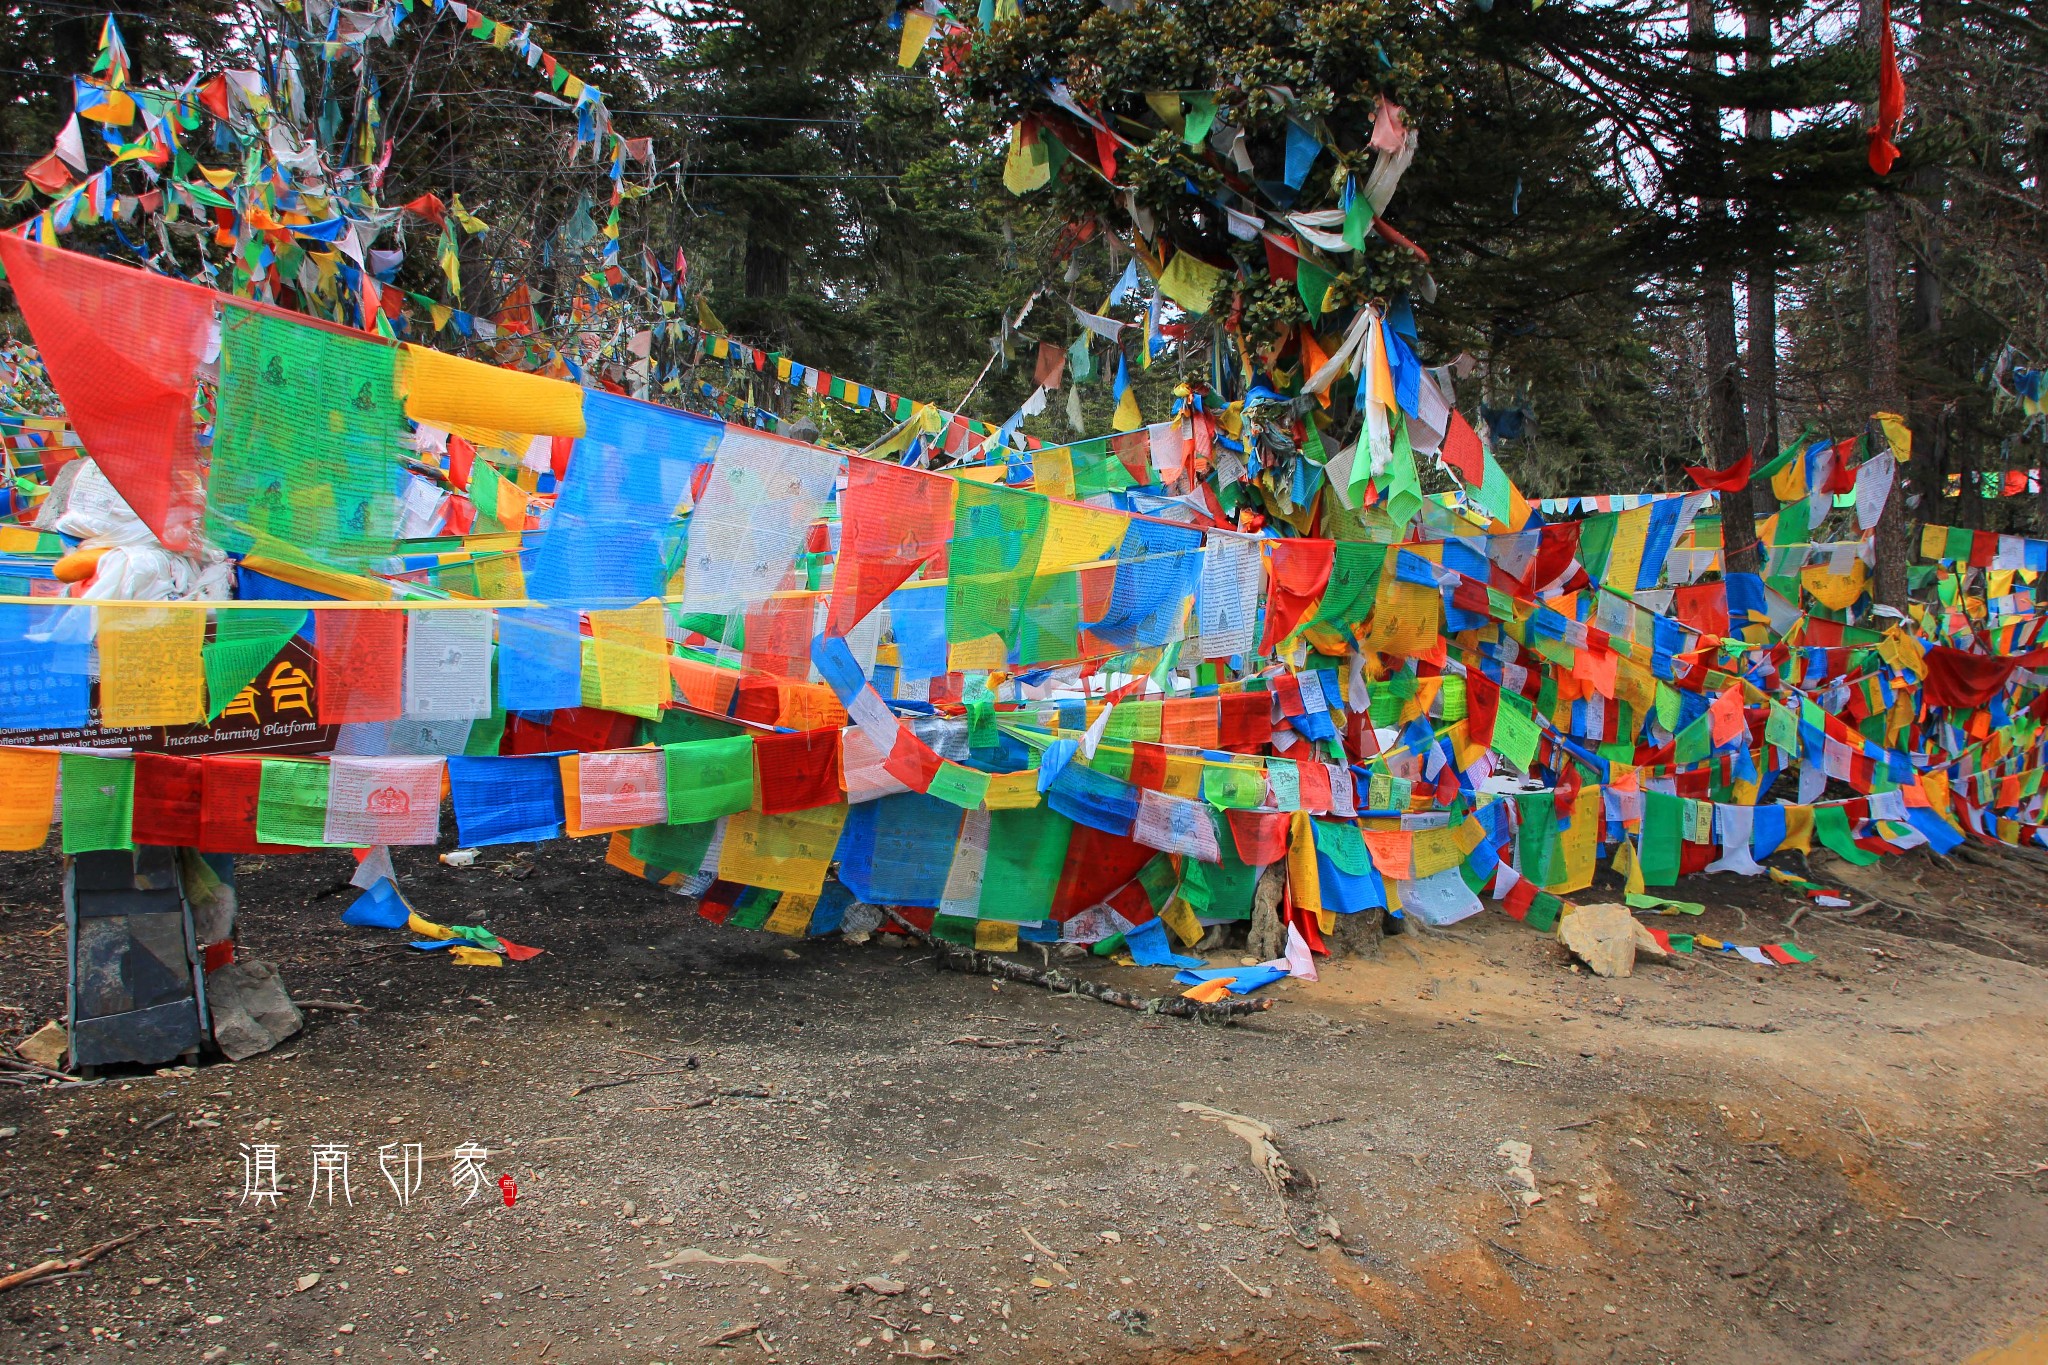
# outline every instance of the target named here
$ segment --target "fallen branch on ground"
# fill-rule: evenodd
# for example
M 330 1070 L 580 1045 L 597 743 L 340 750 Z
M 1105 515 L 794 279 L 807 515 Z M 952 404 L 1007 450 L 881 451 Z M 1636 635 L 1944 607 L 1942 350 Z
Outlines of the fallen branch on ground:
M 28 1268 L 0 1277 L 0 1293 L 30 1282 L 80 1270 L 108 1253 L 151 1232 L 161 1228 L 163 1224 L 153 1224 L 116 1238 L 97 1244 L 79 1255 L 68 1259 L 48 1259 Z
M 36 1063 L 23 1058 L 0 1054 L 0 1068 L 44 1078 L 62 1081 L 76 1081 L 81 1078 L 73 1074 Z
M 990 975 L 1037 986 L 1058 993 L 1075 993 L 1109 1004 L 1151 1014 L 1207 1019 L 1228 1019 L 1271 1009 L 1273 1001 L 1261 999 L 1239 999 L 1204 1003 L 1180 997 L 1143 997 L 1054 970 L 1037 969 L 993 954 L 949 944 L 918 928 L 886 905 L 881 912 L 899 928 L 936 952 L 939 968 L 973 975 Z
M 359 1004 L 318 999 L 296 1000 L 289 1002 L 295 1007 L 301 1010 L 321 1010 L 352 1014 L 361 1014 L 372 1012 L 371 1007 Z
M 571 1093 L 572 1097 L 598 1090 L 626 1085 L 653 1077 L 659 1077 L 689 1074 L 690 1069 L 636 1073 L 615 1079 L 590 1083 L 576 1087 Z

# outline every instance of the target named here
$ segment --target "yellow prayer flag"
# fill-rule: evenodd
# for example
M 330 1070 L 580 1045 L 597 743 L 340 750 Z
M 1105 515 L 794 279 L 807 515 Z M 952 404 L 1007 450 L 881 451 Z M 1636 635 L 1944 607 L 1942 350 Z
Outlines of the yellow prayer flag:
M 1597 844 L 1603 813 L 1603 789 L 1597 785 L 1581 788 L 1574 804 L 1570 828 L 1559 832 L 1558 846 L 1563 868 L 1562 878 L 1545 889 L 1555 894 L 1567 895 L 1590 886 L 1597 867 Z
M 199 723 L 205 721 L 205 682 L 202 656 L 205 628 L 205 612 L 165 608 L 98 606 L 100 666 L 99 701 L 101 724 L 108 728 L 171 726 Z
M 906 69 L 913 67 L 934 28 L 935 18 L 920 9 L 906 12 L 903 17 L 902 31 L 897 58 L 899 67 Z
M 1635 592 L 1641 571 L 1652 510 L 1647 506 L 1619 513 L 1604 581 L 1609 587 L 1630 593 Z
M 785 893 L 761 927 L 766 931 L 791 936 L 801 936 L 806 933 L 817 906 L 817 896 L 799 893 Z
M 1903 417 L 1898 414 L 1887 412 L 1877 412 L 1876 416 L 1896 459 L 1902 463 L 1911 459 L 1912 435 Z
M 1075 498 L 1076 491 L 1071 450 L 1063 447 L 1041 450 L 1034 455 L 1034 489 L 1050 498 L 1071 500 Z
M 1411 848 L 1412 879 L 1421 879 L 1456 867 L 1464 861 L 1464 852 L 1459 846 L 1455 832 L 1448 828 L 1415 831 Z
M 1012 127 L 1003 173 L 1003 184 L 1011 193 L 1021 196 L 1044 186 L 1051 181 L 1051 157 L 1043 136 L 1035 130 L 1027 131 L 1025 123 L 1020 122 Z
M 0 748 L 0 851 L 30 851 L 40 848 L 48 836 L 57 793 L 60 756 L 55 750 Z
M 1115 410 L 1112 421 L 1113 428 L 1120 432 L 1136 430 L 1145 425 L 1136 399 L 1134 387 L 1127 387 Z
M 1306 811 L 1296 811 L 1290 816 L 1287 861 L 1288 882 L 1297 909 L 1317 912 L 1322 909 L 1311 818 Z
M 1177 896 L 1158 912 L 1159 918 L 1182 944 L 1191 946 L 1200 940 L 1203 934 L 1203 929 L 1187 901 Z
M 987 810 L 1021 809 L 1036 808 L 1043 799 L 1037 788 L 1038 772 L 1028 769 L 1015 772 L 991 774 L 989 786 L 983 804 Z
M 405 343 L 397 382 L 404 394 L 406 414 L 411 419 L 446 428 L 461 425 L 480 426 L 536 435 L 581 437 L 585 432 L 582 389 L 574 383 L 486 364 Z
M 1183 251 L 1177 252 L 1156 280 L 1160 292 L 1191 314 L 1206 314 L 1219 283 L 1227 276 L 1225 271 L 1201 261 Z
M 1867 586 L 1868 576 L 1865 564 L 1859 559 L 1853 563 L 1851 570 L 1848 574 L 1834 574 L 1824 565 L 1818 565 L 1801 570 L 1801 582 L 1806 591 L 1822 605 L 1832 610 L 1843 610 L 1854 604 L 1863 594 Z
M 717 874 L 722 879 L 748 885 L 815 896 L 820 893 L 849 809 L 845 802 L 776 816 L 750 810 L 727 817 Z
M 660 602 L 651 600 L 638 606 L 616 610 L 594 610 L 588 613 L 592 629 L 591 659 L 596 680 L 597 706 L 650 720 L 659 718 L 660 709 L 672 699 L 664 610 Z
M 1094 507 L 1056 503 L 1049 507 L 1045 525 L 1045 532 L 1036 571 L 1040 577 L 1070 570 L 1099 560 L 1119 546 L 1128 529 L 1129 519 L 1121 514 Z
M 1015 922 L 983 920 L 976 922 L 974 936 L 976 949 L 989 952 L 1014 952 L 1018 950 L 1019 942 L 1018 926 Z

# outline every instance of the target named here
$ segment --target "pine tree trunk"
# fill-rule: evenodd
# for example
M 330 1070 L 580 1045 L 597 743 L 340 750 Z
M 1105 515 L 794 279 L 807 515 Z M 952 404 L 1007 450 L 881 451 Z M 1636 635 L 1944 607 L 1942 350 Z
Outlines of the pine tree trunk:
M 1867 407 L 1872 411 L 1902 412 L 1899 372 L 1899 327 L 1897 281 L 1897 207 L 1887 191 L 1880 188 L 1878 204 L 1866 214 L 1864 225 L 1868 351 Z M 1908 469 L 1901 469 L 1880 517 L 1875 540 L 1876 568 L 1872 599 L 1878 604 L 1904 610 L 1907 590 L 1906 572 L 1912 548 L 1904 498 Z M 1858 0 L 1859 39 L 1872 53 L 1877 50 L 1882 11 L 1879 0 Z M 1875 122 L 1875 104 L 1865 106 L 1866 124 Z
M 1774 224 L 1752 222 L 1747 234 L 1753 243 L 1763 241 L 1748 265 L 1744 288 L 1748 315 L 1746 400 L 1750 446 L 1759 465 L 1773 456 L 1784 439 L 1777 390 L 1778 370 L 1777 263 Z M 1754 3 L 1744 12 L 1748 70 L 1759 73 L 1770 69 L 1773 59 L 1773 35 L 1769 9 Z M 1744 138 L 1751 143 L 1767 143 L 1771 138 L 1771 109 L 1753 105 L 1745 110 Z
M 1747 446 L 1743 397 L 1743 380 L 1735 326 L 1734 275 L 1728 249 L 1731 236 L 1727 198 L 1709 187 L 1700 201 L 1704 262 L 1700 279 L 1702 327 L 1705 333 L 1708 461 L 1719 470 L 1739 463 Z M 1748 485 L 1721 495 L 1725 570 L 1731 572 L 1757 572 L 1759 564 L 1752 499 Z M 1692 112 L 1693 131 L 1704 183 L 1725 182 L 1727 170 L 1720 129 L 1721 111 L 1702 94 L 1695 96 Z M 1688 37 L 1693 47 L 1690 62 L 1705 75 L 1713 73 L 1715 26 L 1712 0 L 1688 0 Z

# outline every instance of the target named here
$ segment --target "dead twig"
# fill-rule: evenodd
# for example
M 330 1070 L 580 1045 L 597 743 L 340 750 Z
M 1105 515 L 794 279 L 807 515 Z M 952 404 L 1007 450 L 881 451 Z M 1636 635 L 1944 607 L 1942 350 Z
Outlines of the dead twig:
M 347 1014 L 364 1014 L 372 1012 L 372 1007 L 355 1003 L 314 999 L 301 1000 L 295 999 L 289 1003 L 301 1010 L 329 1011 Z
M 114 1250 L 162 1227 L 160 1223 L 141 1228 L 119 1237 L 99 1243 L 77 1256 L 67 1259 L 47 1259 L 25 1269 L 0 1277 L 0 1293 L 30 1282 L 79 1270 Z
M 1039 969 L 992 954 L 947 943 L 916 927 L 890 907 L 884 906 L 881 912 L 899 928 L 933 950 L 941 969 L 969 974 L 994 976 L 1037 986 L 1057 993 L 1078 994 L 1109 1004 L 1150 1014 L 1211 1020 L 1226 1020 L 1271 1009 L 1273 1001 L 1246 999 L 1202 1003 L 1182 997 L 1143 997 L 1060 972 Z
M 140 1131 L 145 1134 L 173 1120 L 177 1117 L 176 1111 L 169 1111 L 148 1122 Z
M 572 1097 L 579 1096 L 592 1091 L 626 1085 L 650 1078 L 689 1074 L 689 1069 L 635 1073 L 615 1079 L 590 1083 L 574 1088 L 571 1093 Z
M 78 1076 L 21 1058 L 0 1054 L 0 1068 L 13 1070 L 40 1077 L 67 1082 L 74 1082 L 80 1080 Z
M 748 1321 L 726 1329 L 699 1342 L 700 1347 L 726 1346 L 738 1340 L 754 1334 L 761 1330 L 761 1323 L 754 1321 Z
M 1519 1252 L 1496 1241 L 1488 1238 L 1488 1245 L 1497 1251 L 1513 1259 L 1540 1271 L 1550 1271 L 1555 1268 L 1538 1263 Z
M 1363 1340 L 1355 1342 L 1338 1344 L 1333 1348 L 1337 1354 L 1344 1355 L 1383 1350 L 1384 1343 L 1374 1340 Z
M 1270 1298 L 1272 1291 L 1268 1288 L 1256 1286 L 1247 1281 L 1227 1265 L 1223 1267 L 1226 1273 L 1250 1294 L 1255 1298 L 1264 1299 Z

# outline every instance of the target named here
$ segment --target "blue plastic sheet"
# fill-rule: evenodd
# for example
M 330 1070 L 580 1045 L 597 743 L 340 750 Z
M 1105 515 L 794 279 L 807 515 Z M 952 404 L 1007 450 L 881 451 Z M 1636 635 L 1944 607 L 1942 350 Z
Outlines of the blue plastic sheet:
M 1265 964 L 1215 969 L 1189 969 L 1178 972 L 1174 979 L 1177 985 L 1194 986 L 1210 980 L 1226 980 L 1230 993 L 1242 995 L 1290 975 L 1286 969 Z
M 380 878 L 344 911 L 340 919 L 343 924 L 362 927 L 402 928 L 409 922 L 410 910 L 388 878 Z
M 1155 918 L 1124 932 L 1125 946 L 1130 950 L 1135 964 L 1146 966 L 1171 966 L 1181 968 L 1200 968 L 1206 966 L 1205 959 L 1177 954 L 1172 951 L 1163 922 Z
M 698 468 L 710 462 L 722 436 L 722 422 L 597 391 L 584 394 L 586 434 L 576 440 L 561 489 L 526 585 L 533 599 L 584 608 L 629 606 L 663 593 L 681 524 L 674 516 Z

